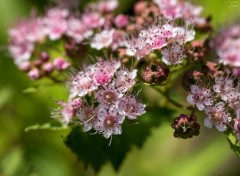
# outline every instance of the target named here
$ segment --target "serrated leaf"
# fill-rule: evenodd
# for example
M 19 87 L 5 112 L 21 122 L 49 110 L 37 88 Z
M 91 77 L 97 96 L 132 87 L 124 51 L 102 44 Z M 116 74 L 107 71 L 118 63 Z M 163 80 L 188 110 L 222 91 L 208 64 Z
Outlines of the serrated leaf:
M 44 123 L 46 124 L 40 124 L 42 125 L 38 124 L 37 124 L 27 127 L 26 127 L 24 131 L 27 132 L 33 130 L 60 130 L 67 129 L 67 127 L 61 124 L 56 125 L 49 123 Z
M 236 137 L 233 132 L 233 131 L 228 129 L 225 133 L 226 136 L 231 148 L 238 157 L 240 158 L 240 145 L 237 139 L 236 138 Z
M 165 109 L 153 109 L 152 111 L 144 115 L 140 118 L 139 124 L 124 124 L 122 130 L 123 128 L 123 133 L 120 135 L 113 136 L 113 138 L 110 146 L 108 146 L 110 140 L 106 140 L 105 138 L 98 134 L 90 135 L 92 134 L 82 132 L 81 127 L 74 128 L 69 135 L 65 138 L 65 143 L 78 157 L 78 158 L 84 162 L 85 166 L 91 165 L 97 173 L 105 163 L 109 161 L 113 166 L 117 170 L 118 170 L 127 154 L 133 146 L 142 147 L 144 142 L 151 132 L 151 128 L 158 126 L 164 121 L 171 120 L 172 111 Z

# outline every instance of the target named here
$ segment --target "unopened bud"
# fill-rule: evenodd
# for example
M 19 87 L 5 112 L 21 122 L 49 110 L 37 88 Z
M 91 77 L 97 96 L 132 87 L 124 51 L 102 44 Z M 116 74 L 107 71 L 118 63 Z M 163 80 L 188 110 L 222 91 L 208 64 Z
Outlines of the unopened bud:
M 48 53 L 43 51 L 43 52 L 40 53 L 40 60 L 44 62 L 48 61 L 49 59 L 49 54 Z
M 195 136 L 199 135 L 200 131 L 200 125 L 198 122 L 197 124 L 197 120 L 196 116 L 192 115 L 189 115 L 181 114 L 179 117 L 175 118 L 171 125 L 173 129 L 175 129 L 174 133 L 174 137 L 186 139 L 187 138 L 193 138 L 191 137 Z
M 48 74 L 52 72 L 53 70 L 53 65 L 50 63 L 45 63 L 42 68 L 45 73 Z
M 164 82 L 167 78 L 169 73 L 169 69 L 163 65 L 161 64 L 157 64 L 153 63 L 148 66 L 147 67 L 144 72 L 143 74 L 143 78 L 146 83 L 153 84 L 160 84 Z
M 64 59 L 60 58 L 58 58 L 54 60 L 53 65 L 57 70 L 62 71 L 66 69 L 70 66 L 69 62 Z
M 29 75 L 30 79 L 35 80 L 37 80 L 41 78 L 41 74 L 39 69 L 35 68 L 33 69 L 28 72 L 28 77 Z

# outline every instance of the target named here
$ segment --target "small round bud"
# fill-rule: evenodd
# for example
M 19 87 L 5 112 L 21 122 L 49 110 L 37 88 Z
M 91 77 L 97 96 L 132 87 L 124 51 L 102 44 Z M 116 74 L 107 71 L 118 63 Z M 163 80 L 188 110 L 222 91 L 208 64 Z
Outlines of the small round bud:
M 45 62 L 49 60 L 49 54 L 46 52 L 44 51 L 40 53 L 40 60 L 44 62 Z
M 28 72 L 28 77 L 29 75 L 30 79 L 35 80 L 37 80 L 41 78 L 41 74 L 39 70 L 40 69 L 35 68 L 33 69 Z
M 199 135 L 200 131 L 200 125 L 201 124 L 197 123 L 197 119 L 196 116 L 192 115 L 189 115 L 181 114 L 179 117 L 175 118 L 171 125 L 173 129 L 175 129 L 174 133 L 174 137 L 179 138 L 184 138 L 182 139 L 191 138 L 194 136 L 195 136 Z
M 69 62 L 64 59 L 60 58 L 58 58 L 54 60 L 53 65 L 57 70 L 62 71 L 66 69 L 70 66 Z
M 167 78 L 169 73 L 169 69 L 163 65 L 161 64 L 155 64 L 153 63 L 148 66 L 147 67 L 144 72 L 143 74 L 143 78 L 146 83 L 153 84 L 160 84 L 164 82 Z
M 18 66 L 18 67 L 21 71 L 28 72 L 29 71 L 31 67 L 31 63 L 28 61 L 25 61 L 21 62 Z
M 76 98 L 71 102 L 71 106 L 75 109 L 80 109 L 82 105 L 82 100 L 80 98 Z
M 42 67 L 42 68 L 44 72 L 44 73 L 48 74 L 52 72 L 53 70 L 54 69 L 52 64 L 50 63 L 45 63 Z
M 41 67 L 43 63 L 41 60 L 35 60 L 34 62 L 34 66 L 39 67 Z

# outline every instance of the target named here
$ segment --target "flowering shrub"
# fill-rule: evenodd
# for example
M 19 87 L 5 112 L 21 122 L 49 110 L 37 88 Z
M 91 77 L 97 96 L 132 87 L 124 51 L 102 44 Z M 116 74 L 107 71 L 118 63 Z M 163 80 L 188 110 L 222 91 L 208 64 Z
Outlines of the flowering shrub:
M 199 135 L 200 125 L 197 121 L 200 119 L 198 111 L 205 117 L 202 121 L 207 128 L 215 127 L 219 131 L 225 134 L 236 154 L 240 155 L 240 83 L 239 79 L 240 71 L 240 57 L 239 53 L 240 43 L 240 28 L 238 24 L 223 29 L 214 36 L 210 19 L 201 15 L 203 8 L 180 0 L 166 0 L 140 1 L 134 4 L 133 13 L 129 14 L 113 13 L 120 3 L 116 0 L 101 0 L 96 2 L 88 2 L 82 11 L 72 10 L 77 2 L 70 1 L 66 4 L 60 1 L 57 7 L 47 9 L 45 13 L 41 15 L 34 14 L 29 18 L 21 20 L 9 29 L 9 51 L 13 58 L 14 62 L 21 71 L 25 72 L 32 80 L 49 79 L 56 83 L 64 83 L 69 93 L 66 101 L 57 101 L 58 108 L 52 112 L 52 117 L 63 125 L 75 129 L 81 126 L 83 132 L 94 132 L 111 139 L 124 134 L 124 124 L 145 123 L 140 120 L 145 113 L 150 113 L 155 108 L 160 109 L 167 108 L 173 111 L 180 112 L 178 117 L 174 118 L 171 126 L 175 131 L 173 136 L 184 139 Z M 147 91 L 150 87 L 167 100 L 167 104 L 160 106 L 152 103 Z M 184 97 L 185 101 L 179 101 L 171 95 L 174 91 L 180 91 L 173 88 L 180 85 L 182 80 L 182 87 L 186 92 L 179 97 Z M 66 144 L 77 153 L 73 148 L 72 141 L 68 137 Z M 88 162 L 84 153 L 77 154 Z M 181 110 L 188 111 L 186 115 Z M 132 142 L 140 145 L 142 142 Z

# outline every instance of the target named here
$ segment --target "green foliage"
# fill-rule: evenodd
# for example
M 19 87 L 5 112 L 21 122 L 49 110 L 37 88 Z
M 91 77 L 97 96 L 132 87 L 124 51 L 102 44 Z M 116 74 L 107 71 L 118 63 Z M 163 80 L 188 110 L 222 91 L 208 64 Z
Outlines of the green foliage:
M 80 128 L 76 128 L 66 137 L 65 142 L 68 147 L 77 155 L 79 159 L 83 161 L 86 165 L 90 164 L 95 170 L 95 171 L 99 171 L 106 162 L 110 161 L 114 168 L 118 170 L 124 160 L 126 155 L 130 150 L 133 146 L 141 147 L 146 139 L 150 134 L 153 127 L 160 125 L 163 121 L 171 119 L 172 111 L 164 108 L 156 108 L 158 109 L 153 109 L 148 113 L 140 118 L 139 124 L 123 124 L 123 132 L 121 135 L 112 137 L 111 145 L 108 145 L 109 141 L 104 139 L 103 137 L 98 134 L 92 135 L 80 131 Z
M 234 131 L 229 130 L 228 129 L 225 133 L 227 139 L 229 143 L 231 148 L 240 159 L 240 144 L 236 138 L 236 135 L 232 132 Z

